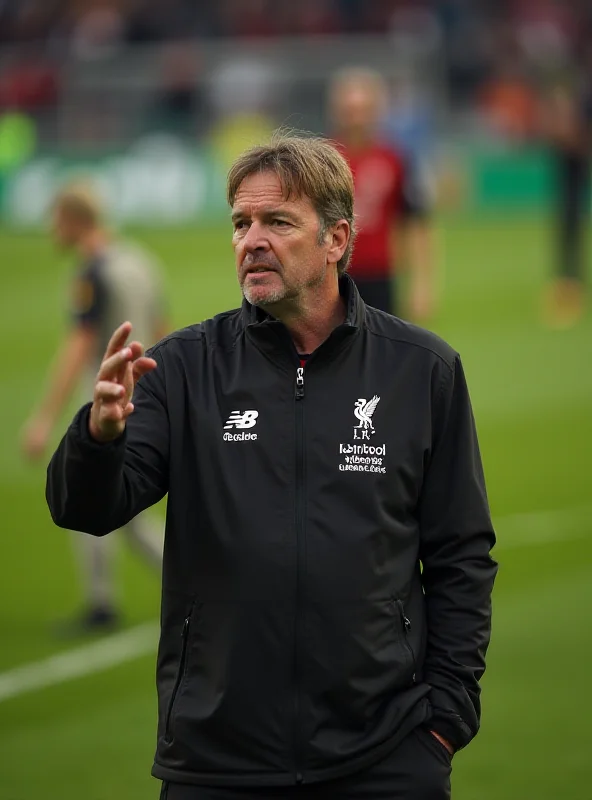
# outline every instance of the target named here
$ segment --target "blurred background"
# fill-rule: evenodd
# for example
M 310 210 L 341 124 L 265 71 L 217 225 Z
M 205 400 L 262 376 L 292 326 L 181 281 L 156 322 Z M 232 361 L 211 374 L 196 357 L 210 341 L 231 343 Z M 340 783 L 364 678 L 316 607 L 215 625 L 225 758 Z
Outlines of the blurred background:
M 455 800 L 591 800 L 589 672 L 592 655 L 592 464 L 592 321 L 585 304 L 590 262 L 586 248 L 590 215 L 588 187 L 592 141 L 592 5 L 586 0 L 219 0 L 0 0 L 0 530 L 0 799 L 138 800 L 158 796 L 159 786 L 149 775 L 155 740 L 154 660 L 160 587 L 158 577 L 123 547 L 116 563 L 122 627 L 107 635 L 57 636 L 54 623 L 79 608 L 82 590 L 68 534 L 53 526 L 44 502 L 44 458 L 31 465 L 22 454 L 22 429 L 45 384 L 49 362 L 70 326 L 68 292 L 78 260 L 55 246 L 48 225 L 54 194 L 73 177 L 91 178 L 104 202 L 111 228 L 149 249 L 163 266 L 171 327 L 190 324 L 239 304 L 230 245 L 231 228 L 225 203 L 225 172 L 233 156 L 280 125 L 332 135 L 327 92 L 335 71 L 354 66 L 374 69 L 387 81 L 388 97 L 377 136 L 408 159 L 429 185 L 435 234 L 437 302 L 424 324 L 448 340 L 462 354 L 472 394 L 498 539 L 494 631 L 484 689 L 483 732 L 455 761 Z M 53 433 L 52 448 L 70 418 L 67 412 Z

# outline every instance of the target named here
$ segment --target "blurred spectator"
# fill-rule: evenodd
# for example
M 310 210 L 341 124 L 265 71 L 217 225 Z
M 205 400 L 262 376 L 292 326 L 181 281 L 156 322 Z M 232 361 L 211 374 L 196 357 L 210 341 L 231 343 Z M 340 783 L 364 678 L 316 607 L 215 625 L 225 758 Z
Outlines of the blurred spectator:
M 330 0 L 325 0 L 319 3 L 315 0 L 299 0 L 301 1 L 290 6 L 292 14 L 289 18 L 289 33 L 294 35 L 307 36 L 327 35 L 340 30 L 340 20 L 337 14 L 335 4 Z
M 282 16 L 282 4 L 268 0 L 249 0 L 248 13 L 245 13 L 245 7 L 244 0 L 221 0 L 217 5 L 218 11 L 217 20 L 218 30 L 224 35 L 245 38 L 267 37 L 280 34 L 282 30 L 281 20 Z
M 565 64 L 576 37 L 578 25 L 577 7 L 575 3 L 562 0 L 511 0 L 508 23 L 515 32 L 517 40 L 526 56 L 534 63 L 544 64 L 547 66 Z
M 511 51 L 507 53 L 502 52 L 498 57 L 491 76 L 482 86 L 478 94 L 478 107 L 488 131 L 501 139 L 515 143 L 527 142 L 535 135 L 537 124 L 537 99 L 535 89 L 525 64 L 518 52 Z
M 38 41 L 48 37 L 56 26 L 60 24 L 65 12 L 66 0 L 0 0 L 0 43 L 2 42 L 14 44 L 24 42 Z
M 154 2 L 154 0 L 135 0 L 130 12 L 127 23 L 127 40 L 134 43 L 155 42 L 166 40 L 187 39 L 191 37 L 211 35 L 215 29 L 213 22 L 216 5 L 208 3 L 197 3 L 186 0 L 169 0 L 165 3 Z
M 59 76 L 55 64 L 37 50 L 39 49 L 30 45 L 25 49 L 21 48 L 0 73 L 0 148 L 2 152 L 1 159 L 4 167 L 15 166 L 34 154 L 38 137 L 44 138 L 54 136 L 59 95 Z
M 435 51 L 441 44 L 442 31 L 438 18 L 427 4 L 419 4 L 411 2 L 402 2 L 390 17 L 389 26 L 393 45 L 398 53 L 415 54 L 425 54 Z
M 375 2 L 367 2 L 367 0 L 362 5 L 360 21 L 360 32 L 376 34 L 384 33 L 388 30 L 390 18 L 396 4 L 391 0 L 375 0 Z M 353 32 L 359 32 L 354 30 Z
M 223 64 L 212 73 L 209 88 L 209 99 L 215 121 L 210 133 L 212 146 L 222 164 L 229 165 L 239 153 L 250 146 L 264 142 L 268 139 L 276 124 L 271 111 L 277 98 L 280 84 L 279 69 L 274 69 L 275 64 L 256 58 L 238 58 Z
M 253 95 L 252 63 L 234 73 L 234 87 L 222 78 L 225 42 L 217 53 L 205 41 L 200 47 L 204 64 L 177 43 L 232 37 L 242 40 L 236 50 L 254 47 L 253 38 L 269 41 L 270 51 L 276 49 L 275 37 L 298 36 L 311 39 L 344 34 L 382 36 L 381 47 L 391 47 L 392 58 L 379 67 L 392 77 L 401 67 L 420 68 L 430 83 L 431 94 L 427 103 L 413 86 L 399 92 L 397 112 L 389 116 L 388 136 L 421 150 L 433 97 L 452 114 L 437 121 L 460 132 L 475 120 L 475 111 L 489 134 L 510 143 L 528 141 L 535 133 L 533 93 L 529 76 L 567 65 L 578 48 L 591 38 L 592 7 L 587 0 L 306 0 L 217 0 L 213 3 L 173 0 L 0 0 L 0 44 L 34 43 L 53 58 L 66 58 L 60 88 L 62 98 L 55 126 L 39 131 L 41 144 L 56 142 L 45 135 L 47 130 L 62 131 L 67 144 L 78 145 L 79 131 L 86 129 L 86 145 L 127 144 L 143 124 L 185 136 L 203 136 L 228 110 L 227 96 L 232 95 L 252 130 L 262 129 L 261 117 L 275 116 L 289 124 L 317 129 L 321 125 L 324 83 L 328 73 L 340 65 L 350 50 L 349 42 L 331 42 L 327 57 L 320 42 L 312 45 L 310 62 L 305 42 L 301 50 L 302 73 L 292 57 L 291 44 L 286 49 L 289 71 L 280 98 L 250 101 Z M 25 104 L 48 109 L 55 105 L 57 75 L 40 63 L 15 66 L 0 48 L 0 105 L 23 108 Z M 209 72 L 213 71 L 212 92 L 223 96 L 215 105 L 227 108 L 210 119 L 207 93 Z M 359 42 L 366 61 L 373 61 L 370 41 Z M 78 70 L 66 62 L 71 56 L 86 63 Z M 132 47 L 138 44 L 167 46 L 166 50 Z M 239 132 L 237 117 L 233 124 L 233 139 Z
M 350 165 L 354 178 L 356 219 L 358 230 L 350 271 L 365 302 L 375 308 L 399 315 L 408 311 L 415 320 L 424 321 L 435 311 L 435 282 L 432 228 L 429 211 L 429 200 L 416 171 L 402 153 L 384 144 L 379 137 L 380 124 L 387 105 L 387 86 L 381 75 L 369 69 L 356 68 L 342 71 L 335 75 L 330 86 L 329 103 L 334 134 Z M 406 303 L 402 302 L 401 268 L 406 260 L 410 269 L 410 292 Z
M 0 26 L 3 30 L 2 38 L 9 41 L 48 38 L 54 29 L 64 27 L 64 20 L 73 19 L 73 24 L 67 24 L 75 51 L 85 58 L 100 57 L 119 44 L 123 37 L 133 42 L 150 42 L 194 35 L 211 35 L 245 37 L 269 37 L 282 34 L 311 36 L 341 33 L 381 33 L 387 29 L 390 16 L 401 3 L 394 0 L 302 0 L 297 4 L 284 0 L 247 0 L 220 0 L 216 3 L 197 3 L 192 0 L 170 0 L 166 3 L 159 3 L 154 0 L 0 0 Z
M 0 75 L 0 109 L 5 109 L 35 112 L 49 108 L 55 105 L 58 97 L 58 74 L 54 64 L 36 49 L 21 49 L 13 60 L 11 60 Z
M 567 328 L 578 322 L 584 312 L 587 265 L 586 241 L 590 215 L 592 143 L 592 47 L 590 47 L 580 75 L 573 69 L 554 79 L 542 96 L 542 127 L 551 153 L 553 170 L 553 203 L 555 242 L 554 276 L 544 296 L 544 321 L 553 328 Z
M 439 18 L 444 40 L 445 56 L 443 67 L 452 108 L 464 107 L 474 99 L 474 94 L 485 75 L 489 57 L 489 40 L 494 15 L 487 5 L 471 0 L 441 0 L 436 6 L 436 11 Z
M 166 46 L 162 56 L 162 86 L 149 113 L 148 127 L 176 134 L 183 137 L 194 137 L 205 132 L 207 123 L 204 112 L 204 102 L 203 91 L 198 80 L 201 65 L 195 44 L 191 42 L 178 42 Z
M 71 35 L 71 51 L 77 57 L 84 60 L 91 60 L 103 58 L 113 55 L 120 47 L 125 37 L 126 24 L 121 4 L 115 0 L 89 0 L 74 5 L 75 20 Z

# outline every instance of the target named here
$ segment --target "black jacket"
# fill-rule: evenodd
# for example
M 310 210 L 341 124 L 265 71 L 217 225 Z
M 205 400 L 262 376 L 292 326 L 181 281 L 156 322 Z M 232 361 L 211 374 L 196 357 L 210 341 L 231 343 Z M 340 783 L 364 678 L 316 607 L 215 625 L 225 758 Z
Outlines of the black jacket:
M 151 351 L 159 367 L 139 381 L 125 435 L 107 446 L 92 442 L 87 431 L 88 405 L 78 413 L 48 467 L 47 499 L 54 521 L 60 526 L 104 536 L 168 493 L 160 643 L 157 672 L 159 703 L 158 742 L 153 774 L 161 779 L 200 784 L 283 785 L 348 775 L 384 756 L 415 725 L 427 723 L 460 748 L 477 733 L 480 715 L 479 684 L 490 634 L 490 597 L 497 566 L 488 553 L 494 542 L 471 407 L 459 356 L 436 336 L 364 305 L 349 277 L 340 284 L 347 301 L 347 319 L 310 358 L 302 371 L 285 326 L 249 305 L 170 335 Z

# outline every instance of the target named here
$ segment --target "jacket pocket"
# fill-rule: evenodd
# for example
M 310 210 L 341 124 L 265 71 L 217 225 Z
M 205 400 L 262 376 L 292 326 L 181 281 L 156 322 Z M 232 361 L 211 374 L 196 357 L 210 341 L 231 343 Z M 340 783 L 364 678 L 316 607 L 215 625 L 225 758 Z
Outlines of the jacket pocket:
M 168 742 L 172 741 L 171 724 L 175 703 L 185 675 L 188 655 L 189 632 L 191 625 L 192 614 L 190 613 L 185 619 L 183 625 L 181 635 L 181 650 L 179 662 L 171 696 L 166 713 L 164 739 Z
M 416 684 L 416 676 L 417 668 L 415 654 L 410 642 L 411 622 L 406 614 L 403 600 L 397 599 L 394 602 L 396 608 L 397 616 L 399 623 L 399 632 L 402 643 L 408 653 L 413 672 L 412 677 L 412 683 Z

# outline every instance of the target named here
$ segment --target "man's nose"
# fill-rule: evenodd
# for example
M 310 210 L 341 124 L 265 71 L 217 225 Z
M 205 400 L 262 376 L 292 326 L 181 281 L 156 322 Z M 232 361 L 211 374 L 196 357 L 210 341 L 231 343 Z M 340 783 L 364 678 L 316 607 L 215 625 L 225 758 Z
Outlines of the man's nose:
M 243 238 L 242 243 L 247 252 L 264 251 L 268 251 L 270 246 L 268 238 L 266 234 L 266 228 L 257 221 L 253 221 L 249 227 L 248 230 Z

